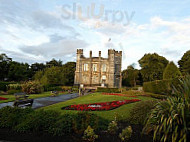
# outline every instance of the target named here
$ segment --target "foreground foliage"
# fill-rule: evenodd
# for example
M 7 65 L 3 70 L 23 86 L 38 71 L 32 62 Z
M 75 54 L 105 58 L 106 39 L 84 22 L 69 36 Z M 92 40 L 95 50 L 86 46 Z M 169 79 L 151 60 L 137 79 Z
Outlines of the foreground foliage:
M 94 142 L 98 137 L 99 136 L 95 134 L 94 129 L 91 128 L 91 126 L 88 126 L 86 130 L 85 129 L 83 139 L 90 142 Z
M 176 141 L 184 142 L 188 141 L 188 136 L 190 132 L 190 82 L 190 78 L 189 76 L 187 77 L 181 81 L 181 85 L 177 86 L 179 87 L 174 88 L 175 93 L 175 97 L 170 97 L 166 100 L 158 103 L 156 107 L 151 112 L 143 131 L 148 133 L 149 132 L 154 131 L 154 135 L 153 139 L 156 140 L 163 141 L 167 141 L 171 140 L 173 142 L 178 142 Z
M 18 132 L 26 133 L 30 132 L 37 133 L 48 133 L 48 134 L 61 136 L 62 135 L 70 135 L 77 134 L 81 135 L 88 126 L 88 125 L 92 126 L 95 131 L 104 130 L 106 130 L 109 122 L 101 118 L 94 114 L 91 114 L 83 112 L 78 113 L 74 114 L 67 114 L 61 115 L 59 112 L 51 110 L 41 110 L 35 111 L 29 108 L 23 109 L 19 108 L 5 107 L 1 109 L 0 110 L 0 128 L 8 128 Z
M 130 138 L 132 134 L 132 128 L 133 127 L 129 126 L 124 129 L 122 131 L 119 135 L 119 137 L 120 137 L 122 141 L 127 142 Z

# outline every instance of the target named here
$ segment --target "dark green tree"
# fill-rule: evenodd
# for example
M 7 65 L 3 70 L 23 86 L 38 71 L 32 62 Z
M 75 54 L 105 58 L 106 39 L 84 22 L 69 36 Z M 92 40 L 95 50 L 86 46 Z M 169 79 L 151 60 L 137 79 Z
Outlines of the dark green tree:
M 160 56 L 156 53 L 152 54 L 148 53 L 150 54 L 145 54 L 139 61 L 140 66 L 141 68 L 141 72 L 143 79 L 144 82 L 148 81 L 161 80 L 163 79 L 163 74 L 164 70 L 168 63 L 168 61 L 165 57 L 161 56 Z
M 31 65 L 30 66 L 30 70 L 29 75 L 30 73 L 30 78 L 33 78 L 36 72 L 41 71 L 43 71 L 46 67 L 46 65 L 42 63 L 35 63 Z
M 188 50 L 183 56 L 181 59 L 181 60 L 178 61 L 180 71 L 181 71 L 183 75 L 188 74 L 190 74 L 190 50 Z
M 13 81 L 24 81 L 30 79 L 29 76 L 29 69 L 30 71 L 29 66 L 27 63 L 21 63 L 13 61 L 10 63 L 8 74 L 8 80 Z
M 70 86 L 74 84 L 74 79 L 76 67 L 76 62 L 66 62 L 68 63 L 64 64 L 62 68 L 63 68 L 64 78 L 64 84 L 68 86 Z
M 163 75 L 163 79 L 171 79 L 181 76 L 181 73 L 178 68 L 174 63 L 175 62 L 169 62 L 164 71 Z
M 74 83 L 74 76 L 75 72 L 76 64 L 75 62 L 69 62 L 65 64 L 62 67 L 54 66 L 44 69 L 44 71 L 37 71 L 35 75 L 34 74 L 34 79 L 41 82 L 44 85 L 67 85 L 65 86 L 73 85 Z
M 131 86 L 135 86 L 141 81 L 137 80 L 139 79 L 139 71 L 136 69 L 131 65 L 127 67 L 127 69 L 122 71 L 122 85 L 124 86 L 133 87 Z
M 59 60 L 58 61 L 54 59 L 50 60 L 52 61 L 46 62 L 46 66 L 49 67 L 56 66 L 61 67 L 62 66 L 62 62 L 63 61 Z
M 8 76 L 9 67 L 11 62 L 12 62 L 12 59 L 10 58 L 5 54 L 0 54 L 0 80 L 4 81 Z

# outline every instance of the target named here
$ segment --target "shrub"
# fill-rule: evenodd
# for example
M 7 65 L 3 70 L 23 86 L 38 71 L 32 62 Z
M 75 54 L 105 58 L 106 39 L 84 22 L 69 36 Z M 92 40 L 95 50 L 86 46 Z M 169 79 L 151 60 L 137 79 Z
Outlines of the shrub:
M 94 129 L 98 129 L 99 117 L 97 115 L 85 112 L 79 112 L 72 118 L 74 118 L 73 123 L 73 129 L 75 133 L 82 134 L 87 127 L 89 125 L 93 127 Z
M 21 122 L 20 124 L 15 127 L 15 130 L 19 132 L 30 132 L 28 131 L 35 132 L 48 132 L 51 125 L 54 125 L 55 122 L 59 120 L 58 119 L 60 115 L 58 112 L 54 111 L 52 111 L 48 110 L 48 111 L 41 110 L 39 111 L 34 111 L 34 112 L 29 114 L 26 119 Z
M 39 82 L 35 81 L 29 81 L 25 83 L 22 85 L 22 91 L 28 94 L 38 94 L 43 92 L 43 88 L 41 84 Z
M 59 136 L 72 134 L 73 130 L 73 123 L 74 115 L 70 114 L 63 114 L 65 115 L 61 115 L 56 122 L 52 125 L 50 127 L 48 131 L 50 133 L 54 135 L 55 136 Z
M 129 126 L 122 130 L 122 133 L 119 134 L 120 139 L 125 142 L 127 142 L 130 138 L 132 134 L 132 128 L 133 127 Z
M 63 91 L 67 91 L 72 89 L 72 87 L 70 86 L 63 86 L 61 87 Z
M 2 107 L 4 108 L 0 109 L 0 127 L 3 128 L 12 128 L 14 127 L 23 121 L 29 113 L 31 113 L 34 111 L 30 108 L 22 109 L 23 108 L 13 107 L 15 108 L 11 107 Z
M 173 62 L 169 62 L 165 69 L 163 73 L 163 79 L 171 79 L 181 76 L 181 73 L 178 68 Z
M 19 83 L 15 84 L 9 84 L 7 87 L 8 90 L 21 90 L 22 88 L 21 84 L 17 84 Z
M 8 85 L 14 83 L 12 82 L 0 82 L 0 91 L 7 91 L 7 87 Z
M 160 99 L 167 99 L 167 96 L 166 95 L 162 95 L 151 93 L 146 92 L 145 95 L 148 96 L 149 96 L 153 98 Z
M 154 131 L 154 135 L 153 139 L 155 140 L 162 141 L 170 141 L 175 142 L 179 141 L 184 142 L 189 141 L 188 139 L 188 135 L 190 132 L 190 122 L 189 124 L 190 116 L 190 76 L 188 76 L 188 77 L 182 80 L 181 83 L 178 88 L 175 88 L 174 91 L 175 97 L 170 97 L 166 99 L 168 100 L 160 102 L 156 105 L 155 109 L 152 110 L 150 115 L 147 120 L 146 124 L 143 130 L 143 132 L 150 133 L 148 132 Z
M 94 129 L 91 128 L 91 126 L 88 126 L 86 130 L 85 129 L 83 139 L 90 142 L 94 142 L 98 137 L 99 136 L 94 133 Z
M 176 88 L 179 84 L 180 83 L 179 80 L 181 77 L 179 78 L 177 78 L 165 80 L 158 80 L 150 82 L 147 82 L 143 83 L 143 88 L 145 92 L 148 92 L 158 94 L 169 95 L 173 94 L 173 89 L 175 85 Z
M 97 92 L 101 92 L 114 93 L 120 93 L 120 90 L 117 88 L 104 88 L 98 87 L 97 90 Z
M 21 92 L 21 90 L 8 90 L 7 93 L 9 94 L 13 94 Z
M 148 100 L 146 101 L 142 101 L 138 103 L 136 103 L 134 107 L 130 110 L 129 122 L 132 124 L 139 124 L 144 125 L 144 122 L 149 115 L 151 109 L 153 109 L 158 101 L 154 100 Z
M 161 94 L 166 95 L 171 93 L 171 80 L 155 80 L 157 81 L 147 82 L 143 83 L 143 88 L 145 92 L 149 92 L 157 94 Z
M 108 132 L 111 134 L 116 134 L 118 129 L 118 126 L 116 121 L 112 121 L 111 123 L 110 121 L 108 128 Z

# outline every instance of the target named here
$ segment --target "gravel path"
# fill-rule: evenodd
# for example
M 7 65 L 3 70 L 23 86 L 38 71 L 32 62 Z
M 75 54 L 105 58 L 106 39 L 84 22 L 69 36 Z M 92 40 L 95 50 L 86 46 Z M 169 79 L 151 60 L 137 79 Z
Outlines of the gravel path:
M 78 93 L 73 93 L 75 94 L 67 94 L 61 95 L 54 97 L 50 97 L 38 98 L 34 99 L 34 101 L 32 107 L 34 109 L 50 105 L 57 103 L 66 101 L 72 99 L 76 98 L 78 97 Z M 0 104 L 0 108 L 7 106 L 13 106 L 13 102 L 8 102 L 6 103 L 2 103 Z

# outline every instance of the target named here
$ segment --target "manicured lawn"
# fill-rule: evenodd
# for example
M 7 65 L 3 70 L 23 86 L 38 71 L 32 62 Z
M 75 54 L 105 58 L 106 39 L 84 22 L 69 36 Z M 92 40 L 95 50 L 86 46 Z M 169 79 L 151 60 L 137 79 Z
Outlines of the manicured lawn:
M 44 92 L 40 94 L 33 94 L 29 95 L 29 99 L 41 98 L 42 97 L 47 97 L 51 96 L 51 92 L 50 91 L 48 92 Z M 9 98 L 6 100 L 0 100 L 0 103 L 11 102 L 11 101 L 15 101 L 15 96 L 13 95 L 0 95 L 0 97 Z M 59 95 L 68 93 L 66 92 L 64 93 L 59 93 Z
M 73 110 L 62 110 L 61 108 L 69 105 L 80 104 L 85 104 L 101 102 L 106 102 L 122 100 L 135 99 L 139 99 L 142 101 L 148 100 L 152 100 L 154 99 L 150 97 L 140 96 L 134 98 L 134 97 L 117 96 L 111 95 L 103 95 L 100 93 L 95 93 L 88 95 L 73 99 L 74 100 L 67 100 L 69 101 L 59 103 L 45 107 L 39 109 L 52 110 L 56 110 L 62 113 L 62 114 L 69 113 L 76 113 L 79 111 Z M 120 120 L 124 120 L 129 117 L 129 112 L 132 107 L 139 102 L 134 102 L 136 103 L 126 104 L 116 109 L 107 111 L 94 111 L 89 113 L 94 113 L 108 120 L 114 120 L 114 118 L 117 114 L 117 118 Z

